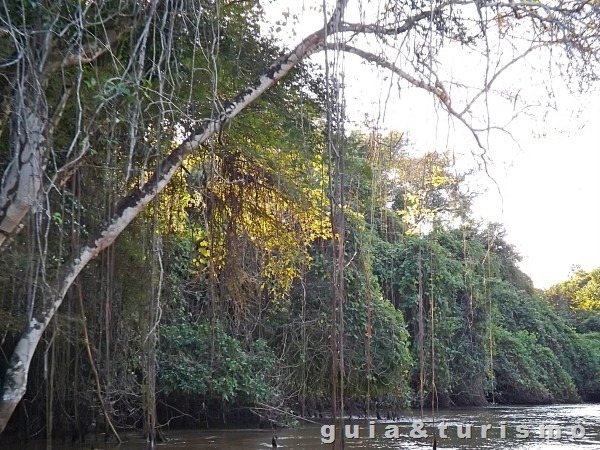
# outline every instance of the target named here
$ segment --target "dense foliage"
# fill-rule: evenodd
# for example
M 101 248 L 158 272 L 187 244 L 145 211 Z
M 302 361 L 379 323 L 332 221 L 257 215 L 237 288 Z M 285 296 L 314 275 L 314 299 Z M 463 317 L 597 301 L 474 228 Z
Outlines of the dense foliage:
M 349 414 L 363 414 L 427 404 L 437 406 L 562 402 L 600 399 L 600 270 L 582 272 L 546 293 L 535 290 L 529 278 L 518 269 L 518 252 L 506 242 L 501 225 L 478 223 L 470 214 L 471 199 L 464 188 L 470 174 L 455 174 L 450 155 L 409 156 L 402 133 L 347 133 L 330 111 L 341 87 L 326 81 L 306 62 L 241 113 L 234 122 L 221 123 L 218 135 L 188 156 L 170 183 L 109 248 L 80 273 L 48 327 L 34 357 L 25 396 L 8 429 L 23 434 L 81 438 L 92 426 L 140 429 L 157 426 L 150 418 L 157 411 L 158 423 L 215 425 L 233 420 L 291 422 L 301 416 L 317 416 L 331 407 L 332 385 L 341 381 Z M 6 377 L 10 353 L 35 312 L 48 306 L 69 259 L 114 214 L 116 199 L 144 184 L 185 133 L 198 125 L 196 117 L 216 117 L 226 101 L 264 72 L 283 50 L 260 33 L 260 9 L 249 1 L 199 1 L 197 9 L 183 3 L 170 11 L 162 1 L 150 13 L 137 2 L 91 2 L 83 12 L 80 2 L 15 2 L 9 14 L 23 19 L 23 33 L 35 25 L 56 36 L 50 47 L 66 60 L 49 60 L 43 80 L 18 79 L 21 87 L 35 86 L 43 91 L 43 112 L 50 125 L 46 204 L 24 225 L 0 260 L 0 376 Z M 102 32 L 112 50 L 84 65 L 66 64 L 72 48 L 92 50 Z M 0 166 L 9 173 L 17 134 L 8 132 L 9 122 L 0 117 Z M 337 253 L 343 249 L 344 301 L 333 302 Z M 331 227 L 336 210 L 344 222 L 344 247 L 339 246 L 339 225 Z M 76 12 L 85 34 L 61 23 Z M 334 152 L 343 148 L 346 160 L 335 169 Z M 18 88 L 1 84 L 2 101 Z M 340 336 L 339 349 L 332 350 L 332 336 Z M 341 361 L 339 380 L 332 364 Z M 457 29 L 455 39 L 464 38 L 465 29 Z M 10 41 L 3 31 L 0 44 Z M 53 18 L 42 24 L 36 17 Z

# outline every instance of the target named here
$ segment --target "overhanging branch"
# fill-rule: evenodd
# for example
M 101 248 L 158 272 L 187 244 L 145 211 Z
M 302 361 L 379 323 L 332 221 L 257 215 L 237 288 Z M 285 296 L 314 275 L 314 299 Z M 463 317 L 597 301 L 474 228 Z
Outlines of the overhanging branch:
M 451 103 L 450 97 L 445 87 L 441 81 L 437 78 L 434 84 L 417 78 L 403 70 L 393 63 L 383 57 L 347 44 L 334 43 L 336 44 L 327 44 L 327 48 L 343 51 L 357 55 L 365 60 L 385 69 L 389 70 L 414 86 L 424 90 L 434 95 L 441 103 L 446 111 L 464 124 L 474 138 L 479 148 L 486 152 L 487 150 L 481 141 L 480 137 L 469 122 L 464 118 L 463 114 L 455 110 Z
M 2 433 L 14 411 L 25 393 L 30 365 L 36 348 L 45 330 L 63 301 L 66 294 L 81 272 L 99 253 L 112 244 L 123 231 L 169 182 L 187 157 L 218 132 L 224 123 L 233 118 L 284 77 L 305 58 L 322 47 L 326 35 L 334 33 L 341 20 L 347 0 L 338 0 L 336 8 L 328 24 L 324 27 L 306 37 L 297 47 L 270 66 L 257 81 L 242 91 L 231 101 L 226 106 L 219 116 L 205 122 L 161 162 L 157 170 L 146 183 L 123 198 L 109 222 L 68 262 L 58 278 L 46 308 L 36 312 L 25 328 L 13 351 L 4 380 L 2 396 L 0 400 L 0 434 Z

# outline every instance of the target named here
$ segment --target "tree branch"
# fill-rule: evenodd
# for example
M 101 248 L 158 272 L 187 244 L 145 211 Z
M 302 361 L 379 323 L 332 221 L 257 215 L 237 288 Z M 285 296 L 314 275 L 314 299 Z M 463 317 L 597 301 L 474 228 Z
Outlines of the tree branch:
M 105 40 L 96 39 L 92 42 L 83 45 L 79 48 L 70 48 L 64 55 L 57 51 L 48 61 L 45 67 L 45 72 L 49 73 L 53 73 L 70 67 L 92 63 L 101 56 L 111 50 L 120 39 L 131 31 L 132 22 L 126 23 L 118 21 L 115 27 L 106 31 Z
M 437 79 L 434 84 L 416 78 L 410 74 L 404 71 L 394 64 L 382 57 L 347 44 L 339 44 L 327 44 L 328 48 L 342 50 L 356 55 L 374 64 L 391 71 L 414 86 L 431 93 L 436 97 L 447 111 L 450 114 L 463 123 L 473 136 L 477 144 L 485 153 L 487 149 L 482 143 L 480 138 L 471 125 L 466 120 L 461 113 L 457 112 L 452 106 L 450 97 L 442 82 Z
M 186 157 L 200 148 L 203 144 L 217 133 L 223 123 L 233 118 L 289 73 L 294 67 L 311 54 L 321 48 L 326 35 L 333 33 L 341 20 L 347 0 L 338 0 L 334 13 L 326 26 L 305 38 L 297 47 L 270 66 L 260 78 L 230 101 L 219 116 L 204 122 L 202 126 L 169 154 L 160 164 L 158 169 L 143 186 L 130 192 L 119 204 L 110 220 L 67 264 L 53 289 L 46 309 L 37 312 L 27 325 L 11 356 L 4 380 L 2 397 L 0 401 L 0 434 L 3 432 L 14 410 L 25 394 L 29 369 L 36 348 L 45 330 L 63 301 L 66 294 L 82 270 L 102 251 L 112 244 L 121 233 L 168 183 L 179 169 Z
M 478 98 L 490 89 L 493 83 L 497 80 L 500 75 L 510 67 L 519 61 L 524 58 L 530 53 L 535 50 L 545 47 L 548 44 L 538 44 L 530 47 L 524 52 L 510 61 L 498 70 L 493 75 L 485 86 L 468 102 L 463 110 L 458 114 L 461 116 L 465 114 L 472 106 L 476 102 Z
M 339 31 L 344 32 L 364 33 L 386 35 L 395 35 L 402 34 L 412 29 L 420 21 L 431 18 L 434 15 L 451 5 L 464 5 L 471 4 L 473 1 L 454 0 L 441 3 L 441 4 L 431 10 L 423 11 L 407 18 L 401 25 L 391 26 L 376 24 L 346 23 L 346 22 L 342 24 Z

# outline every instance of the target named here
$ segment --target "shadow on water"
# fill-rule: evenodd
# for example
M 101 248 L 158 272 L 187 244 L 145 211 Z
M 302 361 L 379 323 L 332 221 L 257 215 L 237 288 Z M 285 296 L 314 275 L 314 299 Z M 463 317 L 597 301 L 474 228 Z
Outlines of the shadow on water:
M 358 431 L 358 438 L 346 439 L 346 449 L 391 449 L 418 450 L 431 449 L 433 433 L 437 435 L 438 449 L 459 450 L 545 450 L 549 449 L 566 450 L 600 450 L 600 404 L 582 405 L 552 405 L 548 406 L 468 408 L 439 411 L 434 417 L 429 413 L 423 416 L 423 429 L 418 422 L 422 419 L 418 412 L 410 412 L 394 421 L 373 421 L 355 420 L 346 424 L 357 425 L 348 431 Z M 273 432 L 262 430 L 234 429 L 214 429 L 210 430 L 179 430 L 166 433 L 168 441 L 157 446 L 162 450 L 190 450 L 194 449 L 221 450 L 272 449 Z M 331 429 L 314 424 L 276 431 L 278 448 L 309 450 L 332 447 L 322 442 L 329 440 Z M 114 450 L 142 450 L 146 447 L 137 434 L 124 435 L 125 442 L 121 445 L 99 443 L 78 445 L 54 444 L 52 449 L 79 450 L 101 449 Z M 46 442 L 29 442 L 0 443 L 1 450 L 42 450 L 47 448 Z M 427 431 L 427 438 L 416 438 L 419 432 Z M 540 437 L 541 430 L 546 434 L 544 438 Z M 444 424 L 448 428 L 440 434 Z M 467 437 L 460 438 L 461 433 Z

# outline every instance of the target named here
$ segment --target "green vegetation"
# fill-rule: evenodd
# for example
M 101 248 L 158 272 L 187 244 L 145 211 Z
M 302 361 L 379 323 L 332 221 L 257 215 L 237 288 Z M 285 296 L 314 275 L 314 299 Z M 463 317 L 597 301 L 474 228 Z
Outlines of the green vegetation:
M 0 384 L 13 393 L 20 382 L 28 384 L 24 400 L 0 402 L 0 429 L 28 435 L 81 438 L 93 423 L 106 428 L 143 430 L 151 441 L 159 423 L 216 425 L 231 421 L 291 423 L 298 416 L 314 416 L 332 407 L 332 392 L 342 392 L 350 414 L 434 404 L 438 406 L 564 402 L 600 399 L 600 271 L 577 271 L 570 280 L 541 293 L 518 268 L 519 258 L 500 225 L 479 223 L 472 216 L 467 173 L 456 174 L 450 155 L 409 156 L 402 133 L 346 133 L 340 87 L 304 60 L 288 76 L 231 116 L 231 99 L 240 103 L 261 74 L 274 75 L 271 65 L 285 51 L 260 33 L 261 9 L 254 1 L 204 1 L 180 2 L 75 2 L 71 1 L 10 3 L 11 32 L 2 29 L 0 54 L 30 38 L 18 69 L 1 63 L 0 107 L 0 169 L 6 174 L 0 192 L 0 244 Z M 407 25 L 435 18 L 416 41 L 433 42 L 429 32 L 470 45 L 475 38 L 459 17 L 439 12 L 421 13 Z M 34 204 L 19 216 L 22 198 L 10 197 L 28 183 L 18 177 L 43 166 Z M 108 245 L 98 245 L 133 206 L 136 196 L 156 191 Z M 213 125 L 213 136 L 183 155 L 182 136 Z M 25 366 L 15 348 L 35 352 L 29 372 L 18 380 L 13 369 Z M 417 82 L 451 110 L 448 95 L 438 79 L 434 85 Z M 79 264 L 78 256 L 94 246 L 96 252 L 69 283 L 70 269 Z M 155 186 L 165 173 L 173 174 L 162 191 Z M 37 332 L 44 320 L 50 322 L 41 339 Z

